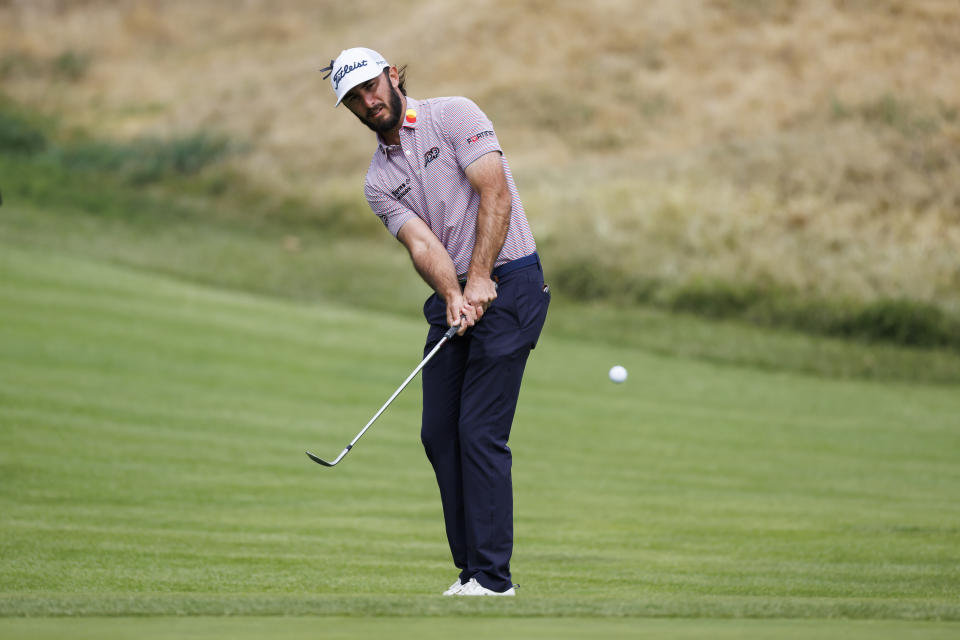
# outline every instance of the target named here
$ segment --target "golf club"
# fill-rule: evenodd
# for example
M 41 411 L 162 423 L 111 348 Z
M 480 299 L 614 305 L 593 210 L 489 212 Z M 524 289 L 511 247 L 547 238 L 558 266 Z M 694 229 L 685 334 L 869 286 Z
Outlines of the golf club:
M 356 436 L 333 461 L 327 461 L 320 458 L 307 450 L 306 454 L 310 459 L 317 463 L 327 467 L 332 467 L 338 464 L 370 427 L 409 383 L 420 371 L 446 342 L 455 335 L 459 328 L 459 324 L 450 327 L 441 339 L 413 371 L 403 382 L 371 419 Z

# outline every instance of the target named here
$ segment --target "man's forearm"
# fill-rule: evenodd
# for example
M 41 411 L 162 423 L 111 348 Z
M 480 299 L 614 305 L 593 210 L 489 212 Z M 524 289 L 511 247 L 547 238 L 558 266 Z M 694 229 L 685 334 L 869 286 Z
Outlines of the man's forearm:
M 421 244 L 408 247 L 412 262 L 416 270 L 427 284 L 442 297 L 448 301 L 452 295 L 460 294 L 460 288 L 454 264 L 444 248 L 438 243 L 435 245 Z
M 476 237 L 467 278 L 480 277 L 489 278 L 494 266 L 495 261 L 503 246 L 509 226 L 512 203 L 512 196 L 508 190 L 504 193 L 493 192 L 482 194 L 477 214 Z
M 459 325 L 458 335 L 462 335 L 468 328 L 474 325 L 481 312 L 476 311 L 472 305 L 466 302 L 459 284 L 456 270 L 453 261 L 439 240 L 420 218 L 414 217 L 401 227 L 397 237 L 406 247 L 416 270 L 420 275 L 446 303 L 446 316 L 449 325 Z

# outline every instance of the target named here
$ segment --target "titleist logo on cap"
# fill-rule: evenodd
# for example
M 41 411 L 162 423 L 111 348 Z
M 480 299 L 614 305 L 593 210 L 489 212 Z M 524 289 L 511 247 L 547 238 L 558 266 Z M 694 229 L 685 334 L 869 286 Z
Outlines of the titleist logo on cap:
M 367 66 L 367 60 L 362 60 L 353 64 L 348 63 L 335 72 L 333 78 L 334 89 L 336 90 L 340 82 L 345 75 L 357 69 Z

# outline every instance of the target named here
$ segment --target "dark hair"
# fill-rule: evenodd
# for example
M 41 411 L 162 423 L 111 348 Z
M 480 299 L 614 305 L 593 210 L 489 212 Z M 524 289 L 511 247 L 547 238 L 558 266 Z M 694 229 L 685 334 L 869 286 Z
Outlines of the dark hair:
M 403 65 L 398 67 L 399 85 L 399 90 L 405 97 L 407 94 L 405 87 L 406 73 L 407 65 Z M 389 73 L 389 68 L 385 70 L 385 73 Z

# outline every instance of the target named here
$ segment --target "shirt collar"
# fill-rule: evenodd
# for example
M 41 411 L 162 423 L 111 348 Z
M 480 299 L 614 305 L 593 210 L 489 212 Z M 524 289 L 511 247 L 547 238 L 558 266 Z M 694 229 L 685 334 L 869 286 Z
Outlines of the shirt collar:
M 420 102 L 408 96 L 406 99 L 406 109 L 403 116 L 400 130 L 409 129 L 415 130 L 419 121 L 422 117 L 420 107 Z M 386 145 L 378 133 L 377 135 L 378 145 L 379 150 L 385 154 L 395 145 Z

